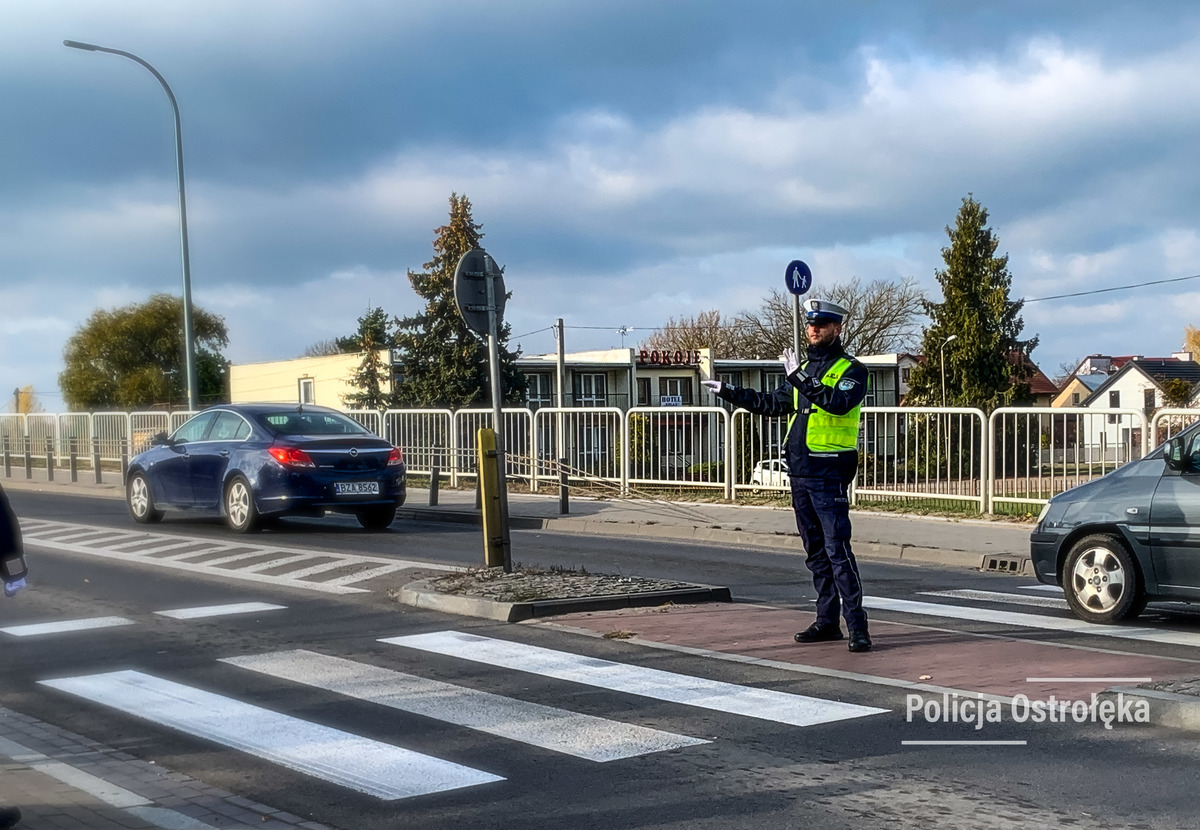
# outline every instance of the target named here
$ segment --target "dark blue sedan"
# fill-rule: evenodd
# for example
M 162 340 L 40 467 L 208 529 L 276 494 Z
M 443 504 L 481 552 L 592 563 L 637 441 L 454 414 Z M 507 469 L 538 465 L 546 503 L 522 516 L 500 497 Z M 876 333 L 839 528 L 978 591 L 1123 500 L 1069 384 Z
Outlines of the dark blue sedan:
M 131 459 L 126 479 L 127 504 L 133 519 L 141 524 L 160 521 L 164 507 L 221 512 L 230 528 L 238 532 L 255 532 L 264 521 L 287 515 L 320 516 L 327 512 L 353 513 L 364 528 L 381 531 L 391 525 L 406 496 L 406 469 L 402 452 L 342 413 L 325 407 L 281 404 L 237 404 L 212 407 L 194 416 L 168 437 L 164 432 L 153 437 L 150 448 Z

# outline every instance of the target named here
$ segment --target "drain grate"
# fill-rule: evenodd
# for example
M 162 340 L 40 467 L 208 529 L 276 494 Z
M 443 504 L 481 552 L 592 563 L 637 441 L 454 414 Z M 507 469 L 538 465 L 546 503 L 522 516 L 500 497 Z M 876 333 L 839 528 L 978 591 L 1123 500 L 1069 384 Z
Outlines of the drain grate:
M 1022 573 L 1024 560 L 1020 558 L 995 556 L 986 556 L 984 560 L 982 570 L 987 571 L 1007 573 Z

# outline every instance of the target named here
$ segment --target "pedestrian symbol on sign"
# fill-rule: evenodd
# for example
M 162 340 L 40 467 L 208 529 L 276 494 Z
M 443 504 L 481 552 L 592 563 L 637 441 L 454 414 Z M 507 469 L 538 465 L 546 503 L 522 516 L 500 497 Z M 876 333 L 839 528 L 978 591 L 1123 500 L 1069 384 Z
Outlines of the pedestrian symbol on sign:
M 812 274 L 807 264 L 800 260 L 794 260 L 789 264 L 785 273 L 785 283 L 789 292 L 798 296 L 805 294 L 812 285 Z

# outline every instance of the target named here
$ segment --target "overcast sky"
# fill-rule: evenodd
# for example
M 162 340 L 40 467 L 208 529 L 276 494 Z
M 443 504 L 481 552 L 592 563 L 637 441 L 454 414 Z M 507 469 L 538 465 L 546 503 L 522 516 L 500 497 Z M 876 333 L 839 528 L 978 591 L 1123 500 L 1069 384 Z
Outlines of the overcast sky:
M 168 99 L 148 71 L 121 57 L 64 48 L 66 38 L 138 53 L 168 78 L 182 111 L 194 301 L 227 319 L 234 363 L 293 358 L 317 340 L 349 334 L 370 305 L 404 316 L 421 307 L 405 275 L 430 259 L 434 229 L 446 221 L 451 192 L 469 195 L 489 252 L 505 267 L 514 340 L 528 354 L 552 352 L 554 318 L 566 318 L 568 350 L 600 348 L 635 344 L 668 319 L 716 308 L 729 315 L 758 305 L 795 257 L 810 263 L 816 284 L 914 277 L 934 301 L 946 230 L 968 192 L 983 203 L 1010 262 L 1013 298 L 1034 298 L 1200 275 L 1200 5 L 1182 2 L 848 2 L 653 0 L 462 0 L 452 3 L 417 0 L 4 0 L 0 19 L 0 396 L 30 383 L 48 412 L 64 407 L 57 386 L 65 340 L 95 311 L 182 288 L 173 129 Z M 1089 353 L 1167 355 L 1180 349 L 1185 325 L 1200 325 L 1200 279 L 1026 305 L 1024 335 L 1042 339 L 1033 359 L 1049 374 Z

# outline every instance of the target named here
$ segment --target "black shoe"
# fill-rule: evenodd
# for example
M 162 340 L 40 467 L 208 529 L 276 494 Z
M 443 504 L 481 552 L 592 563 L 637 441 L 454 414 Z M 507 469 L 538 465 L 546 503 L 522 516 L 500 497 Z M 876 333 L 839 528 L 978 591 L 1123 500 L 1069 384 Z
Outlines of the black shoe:
M 842 640 L 843 636 L 840 626 L 836 623 L 825 623 L 818 621 L 802 632 L 795 634 L 794 638 L 797 643 L 811 643 Z
M 858 629 L 849 631 L 849 639 L 848 648 L 850 652 L 866 652 L 871 650 L 872 646 L 872 642 L 867 629 Z
M 0 807 L 0 830 L 7 830 L 16 826 L 21 821 L 21 813 L 19 809 L 14 807 Z

